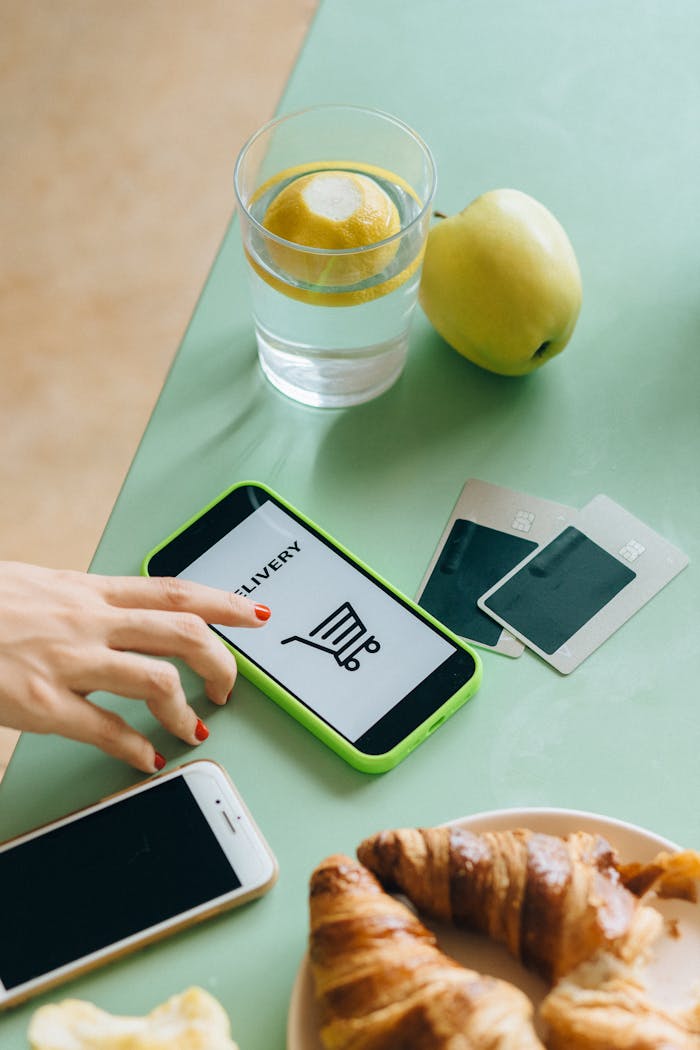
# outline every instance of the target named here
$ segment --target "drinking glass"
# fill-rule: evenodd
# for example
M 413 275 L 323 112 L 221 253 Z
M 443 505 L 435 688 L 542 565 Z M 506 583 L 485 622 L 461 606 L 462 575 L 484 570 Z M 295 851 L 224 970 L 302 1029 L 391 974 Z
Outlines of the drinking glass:
M 404 367 L 436 183 L 435 165 L 428 147 L 413 129 L 390 114 L 354 106 L 322 105 L 272 120 L 255 133 L 243 147 L 235 165 L 234 181 L 243 245 L 248 265 L 255 330 L 261 367 L 270 382 L 285 394 L 305 404 L 322 407 L 341 407 L 365 402 L 384 392 L 397 380 Z M 298 244 L 266 230 L 265 216 L 274 198 L 297 180 L 319 173 L 348 173 L 370 179 L 390 199 L 398 214 L 397 232 L 375 243 L 337 249 Z

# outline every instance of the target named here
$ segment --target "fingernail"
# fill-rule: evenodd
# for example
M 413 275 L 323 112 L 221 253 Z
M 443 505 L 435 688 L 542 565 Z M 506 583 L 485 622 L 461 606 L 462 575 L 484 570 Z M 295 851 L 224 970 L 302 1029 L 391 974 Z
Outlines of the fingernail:
M 201 719 L 198 719 L 195 730 L 195 736 L 198 741 L 202 742 L 206 740 L 209 735 L 209 731 L 206 726 Z
M 256 604 L 254 608 L 255 614 L 258 619 L 262 621 L 266 621 L 270 618 L 271 614 L 270 608 L 265 605 L 261 604 Z
M 156 770 L 159 771 L 163 769 L 166 764 L 166 759 L 160 753 L 156 751 L 155 754 L 154 762 Z

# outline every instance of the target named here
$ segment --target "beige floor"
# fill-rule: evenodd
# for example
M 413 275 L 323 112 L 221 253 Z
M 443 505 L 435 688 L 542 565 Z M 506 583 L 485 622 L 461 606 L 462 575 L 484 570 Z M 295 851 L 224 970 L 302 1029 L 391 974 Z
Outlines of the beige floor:
M 232 167 L 238 149 L 249 133 L 273 114 L 316 8 L 316 0 L 121 0 L 116 4 L 83 0 L 0 0 L 0 428 L 0 558 L 86 569 L 232 211 Z M 0 777 L 14 738 L 0 730 Z

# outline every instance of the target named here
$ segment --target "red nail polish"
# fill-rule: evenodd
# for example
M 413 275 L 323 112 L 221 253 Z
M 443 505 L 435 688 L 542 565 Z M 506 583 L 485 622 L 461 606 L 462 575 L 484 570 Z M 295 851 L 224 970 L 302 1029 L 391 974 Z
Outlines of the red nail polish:
M 205 741 L 209 735 L 209 731 L 201 719 L 198 719 L 195 730 L 195 735 L 197 740 L 201 742 Z
M 156 751 L 155 754 L 154 763 L 157 771 L 162 770 L 166 764 L 166 760 L 160 753 Z
M 256 604 L 254 608 L 256 617 L 262 621 L 266 621 L 270 618 L 271 614 L 271 610 L 265 605 L 260 604 Z

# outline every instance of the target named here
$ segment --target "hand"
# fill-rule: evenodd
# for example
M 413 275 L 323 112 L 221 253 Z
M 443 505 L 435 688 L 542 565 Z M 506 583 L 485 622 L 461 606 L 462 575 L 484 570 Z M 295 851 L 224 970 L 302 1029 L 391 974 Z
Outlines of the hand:
M 219 706 L 227 702 L 236 677 L 235 658 L 207 626 L 208 622 L 229 626 L 259 627 L 269 618 L 270 610 L 237 595 L 178 579 L 100 576 L 79 572 L 47 569 L 19 563 L 0 562 L 0 725 L 36 733 L 55 733 L 93 745 L 147 773 L 162 768 L 164 760 L 146 739 L 115 713 L 102 708 L 87 698 L 92 691 L 103 690 L 143 701 L 167 730 L 193 746 L 205 739 L 209 733 L 187 702 L 177 670 L 173 664 L 153 657 L 180 657 L 203 678 L 208 697 Z

